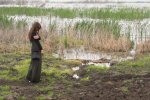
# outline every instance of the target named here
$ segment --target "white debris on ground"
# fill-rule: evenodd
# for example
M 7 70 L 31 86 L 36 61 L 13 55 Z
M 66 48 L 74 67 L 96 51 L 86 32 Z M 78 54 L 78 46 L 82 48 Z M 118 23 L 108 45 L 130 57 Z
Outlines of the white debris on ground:
M 73 67 L 72 69 L 73 71 L 77 71 L 81 68 L 77 67 Z
M 74 73 L 73 78 L 77 79 L 81 78 L 76 74 L 75 75 Z

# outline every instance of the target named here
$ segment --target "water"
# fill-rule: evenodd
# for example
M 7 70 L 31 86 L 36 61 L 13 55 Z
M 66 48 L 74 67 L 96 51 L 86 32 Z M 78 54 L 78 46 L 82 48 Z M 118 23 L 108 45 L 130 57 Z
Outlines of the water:
M 52 8 L 71 8 L 69 9 L 74 8 L 96 8 L 94 7 L 99 8 L 120 8 L 125 7 L 142 8 L 150 8 L 150 1 L 148 0 L 99 0 L 101 1 L 97 0 L 69 0 L 65 1 L 67 0 L 52 0 L 54 1 L 50 0 L 49 1 L 47 0 L 18 0 L 4 0 L 2 1 L 4 2 L 0 1 L 0 7 L 4 7 L 4 6 L 6 7 L 17 6 L 34 7 Z M 98 2 L 100 3 L 93 3 L 95 2 L 99 1 Z M 83 1 L 88 1 L 86 2 L 83 3 Z M 89 2 L 91 3 L 86 3 Z
M 86 65 L 90 65 L 101 66 L 110 67 L 112 63 L 117 62 L 119 62 L 129 60 L 133 60 L 134 58 L 134 56 L 132 55 L 122 57 L 124 56 L 119 56 L 109 53 L 111 54 L 99 52 L 90 51 L 86 51 L 83 47 L 80 48 L 78 48 L 74 49 L 76 48 L 65 50 L 64 49 L 63 53 L 60 53 L 58 50 L 58 52 L 53 54 L 54 57 L 63 57 L 65 59 L 72 59 L 76 60 L 75 59 L 83 61 L 83 65 L 86 64 Z M 78 70 L 78 66 L 77 68 L 72 69 L 74 70 Z

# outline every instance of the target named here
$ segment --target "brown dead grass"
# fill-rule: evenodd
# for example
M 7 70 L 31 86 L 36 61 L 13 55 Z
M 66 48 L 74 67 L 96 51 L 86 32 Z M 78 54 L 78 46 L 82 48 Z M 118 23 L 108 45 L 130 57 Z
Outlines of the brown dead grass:
M 81 45 L 89 49 L 93 49 L 101 51 L 118 52 L 128 52 L 131 47 L 131 42 L 124 36 L 117 38 L 112 35 L 112 33 L 104 31 L 98 31 L 94 34 L 91 34 L 90 36 L 85 33 L 82 33 L 78 32 L 72 28 L 69 28 L 63 35 L 59 35 L 62 34 L 55 31 L 50 31 L 42 30 L 41 33 L 42 40 L 41 41 L 42 44 L 45 52 L 50 52 L 56 51 L 59 49 L 64 50 L 67 44 L 67 48 L 79 47 Z M 30 43 L 28 39 L 28 31 L 30 31 L 26 28 L 27 29 L 20 29 L 4 30 L 0 30 L 0 38 L 1 36 L 0 45 L 0 51 L 10 52 L 13 51 L 21 51 L 25 52 L 26 51 L 30 51 Z
M 139 53 L 146 53 L 150 52 L 150 40 L 147 40 L 149 41 L 139 43 L 137 46 L 137 49 Z

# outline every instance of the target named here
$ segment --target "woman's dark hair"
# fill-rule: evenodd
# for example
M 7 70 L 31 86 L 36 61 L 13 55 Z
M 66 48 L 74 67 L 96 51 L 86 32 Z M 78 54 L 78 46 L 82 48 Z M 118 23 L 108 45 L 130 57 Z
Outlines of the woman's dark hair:
M 28 37 L 30 41 L 33 33 L 34 32 L 36 32 L 40 30 L 41 28 L 41 26 L 39 22 L 34 22 L 28 34 Z

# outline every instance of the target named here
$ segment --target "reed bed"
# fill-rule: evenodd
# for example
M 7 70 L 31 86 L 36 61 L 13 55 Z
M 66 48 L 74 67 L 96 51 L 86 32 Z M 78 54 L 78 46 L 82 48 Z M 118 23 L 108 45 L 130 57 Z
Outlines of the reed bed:
M 25 7 L 1 7 L 0 10 L 1 15 L 19 15 L 36 16 L 57 16 L 61 18 L 69 18 L 82 17 L 80 18 L 86 17 L 96 19 L 108 19 L 108 18 L 116 20 L 122 20 L 120 19 L 127 20 L 134 20 L 148 18 L 150 17 L 150 9 L 146 8 L 141 9 L 137 8 L 120 8 L 116 9 L 108 8 L 97 8 L 85 9 L 81 9 L 73 8 L 75 9 L 59 8 L 43 8 Z
M 109 32 L 104 30 L 102 31 L 98 31 L 94 34 L 89 34 L 91 35 L 86 34 L 82 34 L 74 29 L 74 27 L 70 28 L 68 28 L 68 29 L 64 34 L 60 34 L 56 31 L 54 30 L 52 31 L 53 30 L 46 31 L 48 30 L 43 30 L 40 32 L 42 39 L 41 44 L 42 42 L 43 47 L 45 52 L 47 52 L 51 53 L 61 49 L 62 53 L 64 49 L 71 48 L 77 48 L 81 46 L 83 46 L 88 49 L 96 50 L 100 51 L 119 52 L 127 52 L 130 48 L 131 47 L 130 40 L 125 37 L 121 37 L 117 38 L 111 33 L 107 33 Z M 30 43 L 28 39 L 28 35 L 27 32 L 29 31 L 28 28 L 20 29 L 14 29 L 16 28 L 9 30 L 1 30 L 0 35 L 1 39 L 0 44 L 0 48 L 1 52 L 13 52 L 11 51 L 19 52 L 17 51 L 25 52 L 29 52 L 30 50 Z
M 150 42 L 149 44 L 150 40 L 146 40 L 148 41 L 142 42 L 138 44 L 136 50 L 137 48 L 138 53 L 146 53 L 150 52 Z
M 46 52 L 53 52 L 59 50 L 63 51 L 66 48 L 74 48 L 78 47 L 83 46 L 88 49 L 96 50 L 100 51 L 119 52 L 125 52 L 129 51 L 132 47 L 132 44 L 130 40 L 129 41 L 130 36 L 126 35 L 121 36 L 120 33 L 120 28 L 118 24 L 118 20 L 140 20 L 146 18 L 150 18 L 150 10 L 148 9 L 129 8 L 111 9 L 112 8 L 100 9 L 96 8 L 90 9 L 73 9 L 51 8 L 45 9 L 47 8 L 15 7 L 1 7 L 0 12 L 1 13 L 0 18 L 0 38 L 1 36 L 0 45 L 0 49 L 3 53 L 4 51 L 8 52 L 13 51 L 19 52 L 17 51 L 29 51 L 30 49 L 30 45 L 29 41 L 27 37 L 27 34 L 29 30 L 28 23 L 24 20 L 15 22 L 14 19 L 11 19 L 7 16 L 13 15 L 17 15 L 38 16 L 55 16 L 63 18 L 72 18 L 79 17 L 83 18 L 87 17 L 95 19 L 102 19 L 102 21 L 95 22 L 91 21 L 84 21 L 78 22 L 73 26 L 65 26 L 65 28 L 60 31 L 57 31 L 57 27 L 56 23 L 50 25 L 48 30 L 44 29 L 41 31 L 42 39 L 42 44 Z M 142 46 L 139 45 L 138 49 L 144 45 L 145 47 L 149 49 L 149 45 L 145 43 L 146 44 L 141 44 Z M 108 19 L 112 19 L 109 22 Z M 143 51 L 147 51 L 147 50 L 144 49 Z

